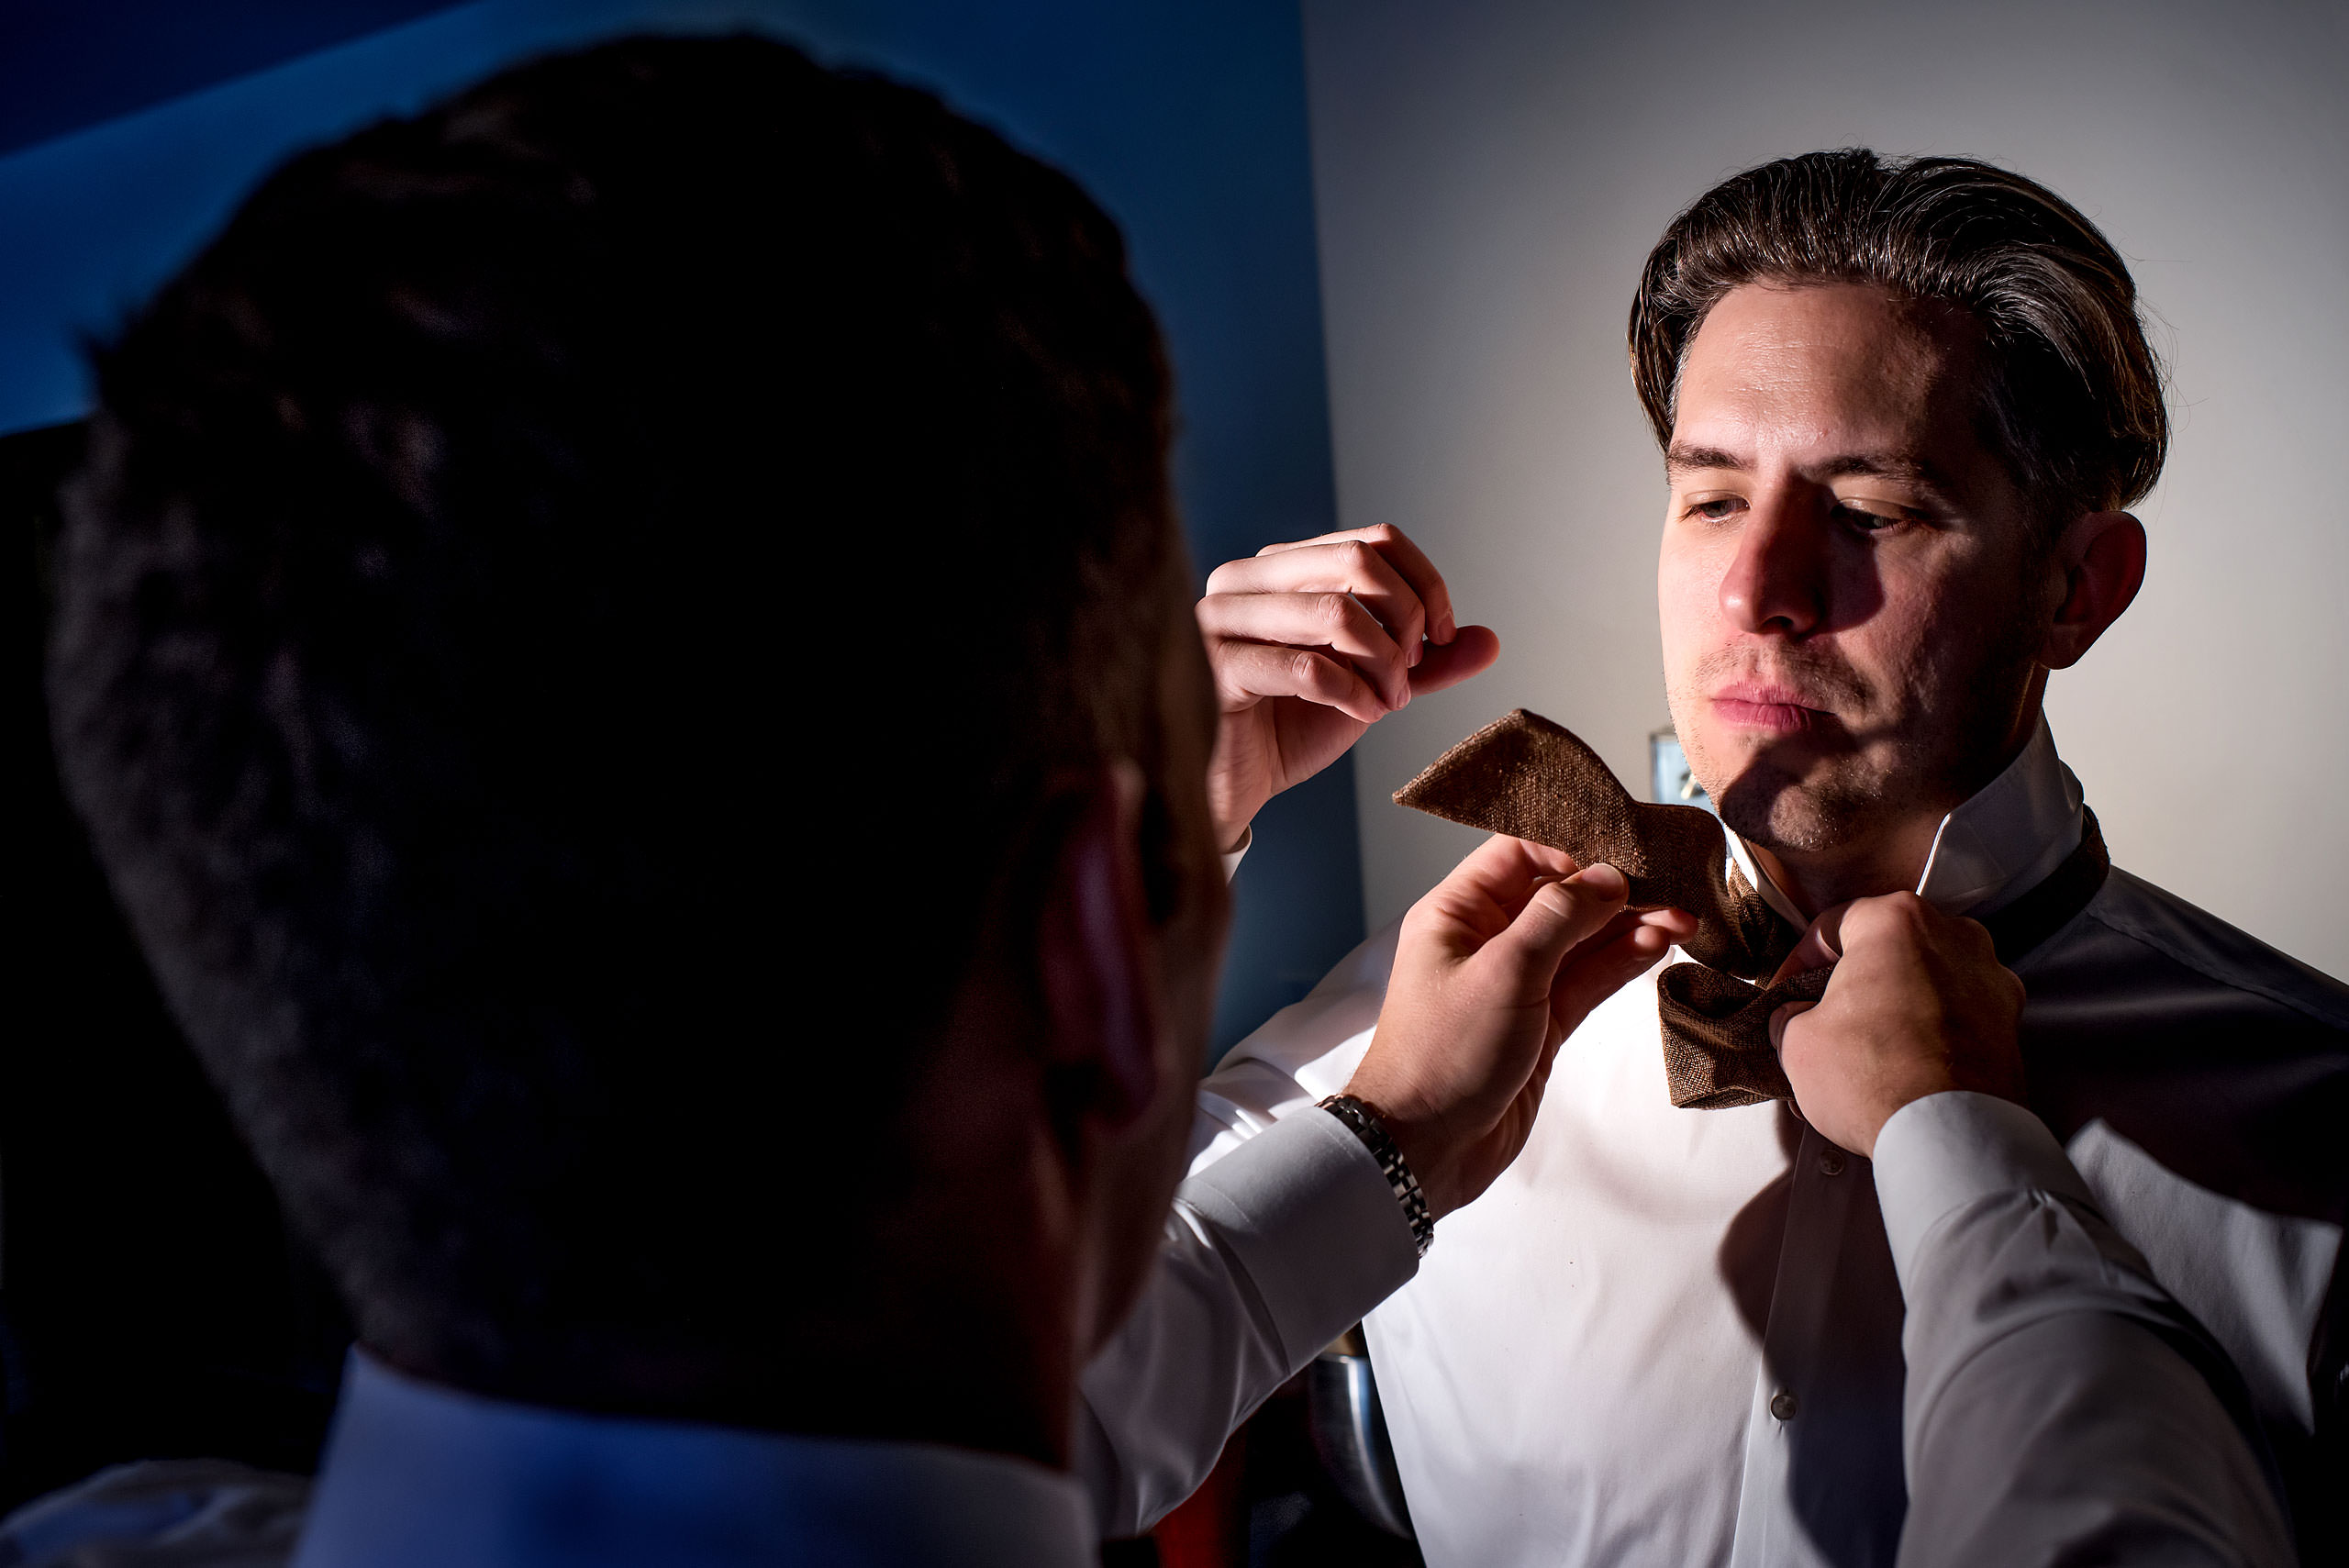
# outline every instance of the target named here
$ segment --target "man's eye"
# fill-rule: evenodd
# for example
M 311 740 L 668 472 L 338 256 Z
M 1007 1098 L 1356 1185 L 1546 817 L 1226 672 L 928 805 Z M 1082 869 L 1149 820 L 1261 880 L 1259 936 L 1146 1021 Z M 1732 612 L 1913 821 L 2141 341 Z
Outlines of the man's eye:
M 1835 508 L 1837 516 L 1849 526 L 1866 531 L 1873 532 L 1898 526 L 1908 519 L 1903 516 L 1894 513 L 1871 509 L 1864 506 L 1849 503 L 1839 503 Z
M 1683 516 L 1691 519 L 1712 521 L 1725 521 L 1745 506 L 1742 497 L 1730 496 L 1698 501 L 1689 504 Z

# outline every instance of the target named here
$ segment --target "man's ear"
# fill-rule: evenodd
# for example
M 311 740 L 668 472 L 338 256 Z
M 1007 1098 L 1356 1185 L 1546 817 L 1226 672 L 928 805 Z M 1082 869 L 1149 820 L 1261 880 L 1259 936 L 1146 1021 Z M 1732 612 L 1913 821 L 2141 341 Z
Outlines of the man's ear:
M 1168 1026 L 1159 999 L 1154 935 L 1147 912 L 1141 841 L 1146 786 L 1141 768 L 1127 759 L 1117 759 L 1063 782 L 1050 862 L 1036 907 L 1036 955 L 1045 1038 L 1035 1042 L 1052 1082 L 1056 1120 L 1089 1119 L 1112 1129 L 1130 1125 L 1147 1110 L 1158 1091 L 1158 1035 Z
M 2131 604 L 2143 584 L 2147 560 L 2147 536 L 2138 518 L 2124 511 L 2102 511 L 2081 515 L 2062 533 L 2051 555 L 2051 569 L 2063 573 L 2063 595 L 2051 617 L 2038 661 L 2049 669 L 2066 669 L 2078 661 Z

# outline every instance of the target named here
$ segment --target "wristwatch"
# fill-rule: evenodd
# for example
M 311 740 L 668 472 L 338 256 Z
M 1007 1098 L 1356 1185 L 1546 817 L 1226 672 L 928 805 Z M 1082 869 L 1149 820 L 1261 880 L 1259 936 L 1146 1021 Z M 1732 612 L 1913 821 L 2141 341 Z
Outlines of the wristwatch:
M 1421 1185 L 1377 1116 L 1362 1100 L 1348 1095 L 1332 1095 L 1319 1102 L 1319 1108 L 1328 1112 L 1348 1127 L 1375 1158 L 1408 1222 L 1418 1256 L 1424 1258 L 1432 1244 L 1433 1222 Z

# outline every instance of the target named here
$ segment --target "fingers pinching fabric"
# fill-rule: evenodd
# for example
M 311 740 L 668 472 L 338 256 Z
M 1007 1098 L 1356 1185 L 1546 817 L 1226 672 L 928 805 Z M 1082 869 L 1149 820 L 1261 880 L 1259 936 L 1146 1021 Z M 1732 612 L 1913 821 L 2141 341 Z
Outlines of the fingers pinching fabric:
M 1397 803 L 1471 827 L 1561 849 L 1583 867 L 1604 861 L 1625 874 L 1632 908 L 1676 907 L 1698 918 L 1698 930 L 1681 948 L 1693 962 L 1671 965 L 1658 977 L 1658 1005 L 1669 1094 L 1675 1107 L 1711 1109 L 1746 1106 L 1793 1095 L 1769 1038 L 1769 1018 L 1788 1001 L 1819 999 L 1832 971 L 1820 967 L 1765 986 L 1801 936 L 1753 887 L 1729 855 L 1724 827 L 1703 808 L 1638 802 L 1591 749 L 1565 728 L 1520 708 L 1452 747 L 1394 795 Z M 1987 921 L 2001 962 L 2011 962 L 2078 914 L 2102 884 L 2110 865 L 2093 814 L 2087 814 L 2081 845 L 2048 879 Z
M 1721 1108 L 1792 1095 L 1769 1040 L 1768 1017 L 1784 1001 L 1821 995 L 1827 973 L 1823 969 L 1770 988 L 1753 983 L 1773 973 L 1799 937 L 1731 862 L 1720 819 L 1699 807 L 1643 803 L 1634 799 L 1598 756 L 1572 731 L 1520 708 L 1451 748 L 1393 796 L 1398 803 L 1453 821 L 1561 849 L 1583 867 L 1604 862 L 1625 874 L 1631 908 L 1676 907 L 1697 917 L 1698 929 L 1682 947 L 1692 962 L 1672 965 L 1660 976 L 1657 993 L 1672 1104 L 1684 1107 Z

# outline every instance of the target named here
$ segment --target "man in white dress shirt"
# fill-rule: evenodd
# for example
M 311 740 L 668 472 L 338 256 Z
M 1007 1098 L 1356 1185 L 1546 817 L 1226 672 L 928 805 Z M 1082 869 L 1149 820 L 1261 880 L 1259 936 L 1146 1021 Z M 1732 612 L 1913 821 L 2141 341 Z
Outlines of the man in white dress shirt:
M 1227 903 L 1206 781 L 1216 721 L 1166 486 L 1164 366 L 1112 226 L 1072 184 L 917 93 L 821 72 L 776 43 L 640 39 L 532 64 L 282 169 L 103 358 L 105 415 L 61 549 L 50 691 L 70 788 L 163 986 L 287 1205 L 350 1299 L 361 1336 L 295 1559 L 307 1567 L 796 1562 L 1080 1565 L 1099 1525 L 1072 1467 L 1122 1402 L 1079 1376 L 1103 1341 L 1197 1387 L 1267 1387 L 1411 1274 L 1436 1222 L 1471 1207 L 1526 1142 L 1558 1043 L 1690 929 L 1679 914 L 1628 911 L 1620 874 L 1497 838 L 1420 907 L 1381 1028 L 1330 1106 L 1267 1129 L 1176 1191 Z M 2109 1229 L 2046 1134 L 2011 1105 L 2017 995 L 1976 931 L 1896 900 L 1859 903 L 1811 940 L 1845 956 L 1816 1014 L 1786 1021 L 1787 1071 L 1820 1123 L 1910 1184 L 1886 1200 L 1905 1278 L 1944 1281 L 1916 1351 L 1939 1375 L 1906 1435 L 1920 1455 L 1955 1452 L 1951 1539 L 2009 1546 L 2121 1496 L 2131 1453 L 2054 1443 L 1999 1348 L 2061 1341 L 2143 1420 L 2197 1434 L 2206 1462 L 2158 1532 L 2213 1561 L 2281 1561 L 2233 1374 Z M 13 1519 L 1 1544 L 16 1562 L 282 1561 L 298 1489 L 198 1464 L 107 1476 Z M 774 607 L 779 589 L 847 582 L 876 529 L 899 545 L 887 647 L 863 597 Z M 803 647 L 861 660 L 807 692 L 823 743 L 784 762 L 769 734 Z M 1190 1301 L 1241 1330 L 1214 1344 L 1162 1336 Z M 902 695 L 951 668 L 954 700 L 909 716 Z M 785 884 L 822 890 L 814 929 L 771 897 Z M 810 845 L 801 828 L 861 811 L 876 826 Z M 869 999 L 853 1029 L 807 996 Z
M 2143 574 L 2145 533 L 2125 508 L 2157 478 L 2168 435 L 2158 374 L 2122 260 L 2076 210 L 2021 175 L 1958 160 L 1897 163 L 1853 150 L 1776 162 L 1729 179 L 1676 219 L 1650 259 L 1631 317 L 1634 379 L 1664 456 L 1670 495 L 1658 566 L 1665 672 L 1678 736 L 1730 829 L 1723 851 L 1795 929 L 1847 898 L 1906 889 L 1949 915 L 1993 917 L 2083 849 L 2086 806 L 2041 715 L 2041 693 L 2126 608 Z M 1598 1007 L 1560 1052 L 1525 1152 L 1365 1327 L 1416 1532 L 1436 1566 L 1643 1562 L 1859 1566 L 1893 1561 L 1920 1478 L 1901 1468 L 1903 1262 L 1869 1163 L 1780 1104 L 1679 1110 L 1668 1101 L 1653 984 L 1642 981 Z M 2117 869 L 2077 916 L 2011 963 L 2025 984 L 2026 1095 L 2114 1222 L 2240 1365 L 2311 1562 L 2345 1550 L 2343 1211 L 2349 1185 L 2349 989 Z M 1225 707 L 1214 799 L 1229 848 L 1267 795 L 1321 766 L 1407 695 L 1414 664 L 1483 666 L 1491 635 L 1461 628 L 1440 579 L 1407 540 L 1379 530 L 1288 546 L 1219 569 L 1200 608 Z M 1197 1169 L 1345 1081 L 1372 1038 L 1395 947 L 1385 931 L 1228 1056 L 1202 1091 Z M 1135 1468 L 1190 1472 L 1174 1422 L 1138 1410 L 1103 1438 Z M 2054 1356 L 2027 1380 L 2057 1404 L 2080 1369 Z M 2227 853 L 2223 821 L 2176 825 Z M 2148 737 L 2145 767 L 2178 739 Z

